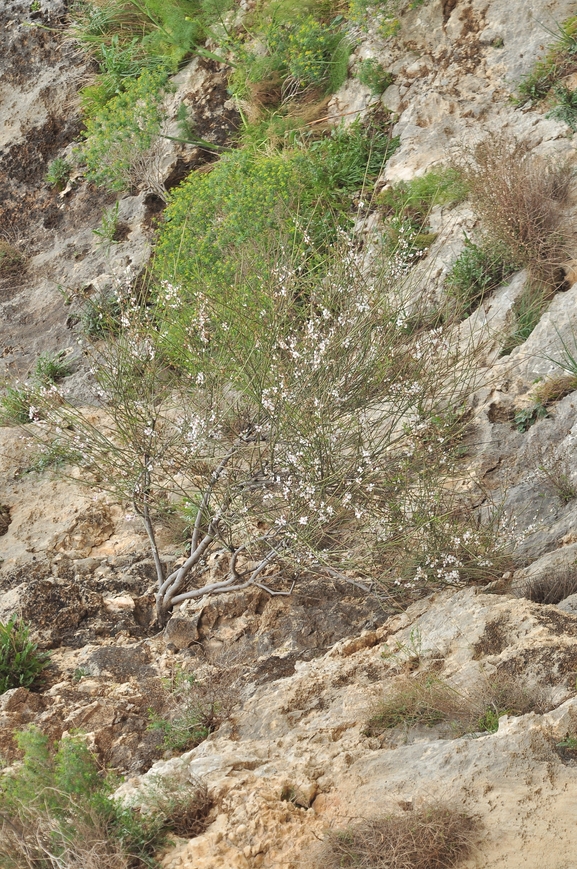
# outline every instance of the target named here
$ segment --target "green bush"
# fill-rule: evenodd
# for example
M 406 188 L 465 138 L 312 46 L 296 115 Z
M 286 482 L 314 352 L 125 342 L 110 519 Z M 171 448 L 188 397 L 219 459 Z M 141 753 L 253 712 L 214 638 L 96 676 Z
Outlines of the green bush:
M 80 738 L 65 738 L 52 750 L 48 738 L 35 729 L 31 728 L 17 735 L 18 748 L 23 752 L 23 762 L 14 773 L 2 779 L 0 785 L 0 865 L 19 869 L 33 865 L 70 868 L 92 859 L 88 865 L 127 869 L 129 857 L 135 859 L 137 866 L 154 866 L 152 855 L 162 840 L 162 823 L 153 816 L 145 816 L 128 809 L 110 798 L 113 782 L 102 775 L 97 761 Z
M 478 306 L 486 296 L 503 283 L 516 269 L 516 264 L 512 262 L 507 250 L 501 245 L 484 242 L 477 244 L 465 235 L 465 246 L 446 276 L 445 289 L 449 298 L 456 301 L 458 314 L 463 317 L 469 316 Z
M 326 85 L 331 77 L 331 69 L 337 47 L 343 38 L 343 34 L 333 31 L 310 15 L 286 28 L 272 28 L 268 38 L 268 46 L 271 53 L 282 56 L 282 65 L 286 67 L 286 72 L 301 89 L 310 85 Z
M 28 869 L 32 866 L 63 869 L 85 866 L 89 869 L 140 869 L 158 867 L 155 852 L 167 843 L 170 831 L 189 837 L 199 833 L 210 804 L 205 788 L 198 782 L 185 789 L 172 789 L 165 783 L 158 782 L 149 792 L 146 812 L 127 806 L 110 796 L 119 781 L 102 770 L 99 763 L 80 737 L 66 737 L 54 746 L 36 728 L 29 728 L 16 736 L 23 759 L 15 771 L 0 780 L 0 865 L 9 869 Z
M 368 58 L 360 62 L 357 71 L 357 77 L 360 83 L 370 88 L 372 94 L 377 95 L 381 95 L 394 81 L 394 75 L 388 71 L 374 58 Z
M 172 194 L 158 240 L 155 262 L 156 277 L 160 280 L 159 304 L 173 346 L 180 346 L 186 333 L 186 343 L 200 348 L 225 330 L 236 329 L 230 312 L 238 303 L 245 306 L 247 315 L 258 323 L 269 303 L 252 285 L 249 290 L 250 276 L 260 275 L 263 286 L 274 267 L 270 256 L 257 254 L 252 243 L 255 237 L 270 245 L 285 244 L 301 257 L 301 274 L 315 268 L 327 247 L 335 238 L 339 227 L 344 228 L 351 225 L 350 194 L 364 185 L 370 187 L 397 143 L 380 130 L 371 131 L 357 124 L 345 130 L 339 127 L 333 134 L 306 147 L 291 148 L 269 154 L 243 149 L 224 156 L 209 174 L 192 174 Z M 199 292 L 206 300 L 205 307 L 211 307 L 210 326 L 191 334 L 190 324 L 198 314 L 190 305 L 198 306 Z
M 235 69 L 230 81 L 231 93 L 242 99 L 250 99 L 252 85 L 265 82 L 278 87 L 277 103 L 283 98 L 295 96 L 310 88 L 317 89 L 326 94 L 336 91 L 347 77 L 347 69 L 351 46 L 341 28 L 342 15 L 327 23 L 318 19 L 313 15 L 298 14 L 285 20 L 276 13 L 271 19 L 255 30 L 265 44 L 266 54 L 254 52 L 242 45 L 236 45 L 233 49 L 235 56 Z
M 121 0 L 103 0 L 99 3 L 85 2 L 76 4 L 73 14 L 72 33 L 94 57 L 100 68 L 100 74 L 95 85 L 91 86 L 95 95 L 99 91 L 96 103 L 101 106 L 113 95 L 122 91 L 131 78 L 138 77 L 144 68 L 152 69 L 159 64 L 167 66 L 173 71 L 205 41 L 212 25 L 221 21 L 224 14 L 232 5 L 231 0 Z
M 0 623 L 0 695 L 13 688 L 21 687 L 32 688 L 38 683 L 42 672 L 49 663 L 49 655 L 45 652 L 40 651 L 35 643 L 30 640 L 30 629 L 25 623 L 13 616 L 7 623 Z
M 48 386 L 58 382 L 71 374 L 72 370 L 70 363 L 67 361 L 63 353 L 59 353 L 53 354 L 49 353 L 45 353 L 40 355 L 36 363 L 34 373 L 34 377 L 41 386 Z
M 47 172 L 45 176 L 45 180 L 49 185 L 61 190 L 66 186 L 72 170 L 72 166 L 69 162 L 62 158 L 57 158 L 49 164 Z
M 116 191 L 128 190 L 135 182 L 135 161 L 140 158 L 145 163 L 147 153 L 157 140 L 161 130 L 163 119 L 161 105 L 168 77 L 168 71 L 165 67 L 152 70 L 144 70 L 138 78 L 129 80 L 124 90 L 99 107 L 97 112 L 87 117 L 85 123 L 84 141 L 77 153 L 77 159 L 85 165 L 85 178 L 95 184 Z

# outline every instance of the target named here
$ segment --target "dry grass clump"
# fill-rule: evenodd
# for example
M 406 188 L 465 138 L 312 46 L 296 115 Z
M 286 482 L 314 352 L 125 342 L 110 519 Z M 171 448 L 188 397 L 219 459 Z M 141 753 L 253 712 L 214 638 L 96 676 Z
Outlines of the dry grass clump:
M 194 674 L 178 669 L 174 672 L 171 682 L 165 685 L 165 689 L 155 702 L 149 712 L 149 730 L 157 731 L 161 745 L 177 754 L 197 746 L 219 727 L 221 723 L 229 718 L 239 699 L 239 668 L 232 663 L 222 661 L 215 665 L 210 675 L 199 681 Z
M 389 694 L 374 707 L 365 731 L 366 735 L 377 736 L 388 730 L 399 726 L 410 727 L 420 724 L 431 726 L 444 723 L 449 725 L 455 737 L 468 733 L 492 733 L 498 730 L 499 718 L 504 715 L 522 715 L 531 711 L 544 712 L 547 708 L 543 693 L 503 674 L 496 674 L 486 677 L 478 684 L 463 692 L 457 690 L 442 678 L 426 673 L 417 673 L 398 680 Z
M 541 604 L 557 604 L 572 595 L 577 593 L 577 567 L 569 566 L 552 573 L 539 575 L 528 578 L 525 582 L 514 589 L 517 596 Z
M 24 254 L 13 245 L 4 239 L 0 239 L 0 277 L 7 277 L 15 275 L 24 268 L 26 261 Z
M 546 485 L 559 497 L 563 504 L 568 504 L 577 497 L 577 484 L 573 482 L 574 466 L 572 451 L 566 448 L 555 450 L 543 446 L 534 448 L 533 453 L 537 474 Z M 547 405 L 536 404 L 535 408 L 544 407 Z
M 498 141 L 484 141 L 463 158 L 460 167 L 469 190 L 473 206 L 481 219 L 488 234 L 497 242 L 504 244 L 516 262 L 529 269 L 532 278 L 552 289 L 559 283 L 562 263 L 567 257 L 569 238 L 569 228 L 565 221 L 562 207 L 567 198 L 574 171 L 566 164 L 552 164 L 532 153 L 528 144 L 514 140 Z
M 187 783 L 178 785 L 171 781 L 165 782 L 161 780 L 155 781 L 147 795 L 147 808 L 153 812 L 155 816 L 162 818 L 165 829 L 182 838 L 194 838 L 206 830 L 208 813 L 213 805 L 206 784 L 197 777 L 192 777 Z
M 378 819 L 367 820 L 342 831 L 330 832 L 315 864 L 319 869 L 398 869 L 448 869 L 455 866 L 470 854 L 478 825 L 476 821 L 467 814 L 449 806 L 437 804 L 399 815 L 391 815 Z
M 577 376 L 569 373 L 563 374 L 548 378 L 538 383 L 532 391 L 533 397 L 536 402 L 544 406 L 548 406 L 559 401 L 566 396 L 577 389 Z
M 443 679 L 427 673 L 417 673 L 412 676 L 403 677 L 397 681 L 392 691 L 377 704 L 367 725 L 366 734 L 371 735 L 378 735 L 389 729 L 402 725 L 409 727 L 419 724 L 430 726 L 446 721 L 460 713 L 462 702 L 462 696 Z
M 34 804 L 27 806 L 22 804 L 17 815 L 0 815 L 0 866 L 7 869 L 92 869 L 128 869 L 135 863 L 126 853 L 118 840 L 111 839 L 105 820 L 92 810 L 87 811 L 85 805 L 80 806 L 70 799 L 70 828 L 63 832 L 62 823 L 48 809 L 42 810 Z

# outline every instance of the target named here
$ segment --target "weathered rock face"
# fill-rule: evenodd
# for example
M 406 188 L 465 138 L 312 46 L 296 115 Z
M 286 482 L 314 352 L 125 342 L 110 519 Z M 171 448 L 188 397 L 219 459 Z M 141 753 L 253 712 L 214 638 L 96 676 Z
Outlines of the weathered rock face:
M 513 110 L 507 99 L 520 77 L 531 69 L 538 55 L 550 40 L 548 21 L 561 21 L 574 13 L 574 5 L 568 0 L 530 0 L 520 6 L 500 0 L 459 0 L 455 3 L 430 0 L 408 14 L 400 39 L 384 42 L 375 30 L 365 38 L 357 52 L 360 57 L 374 56 L 395 73 L 396 80 L 382 96 L 383 104 L 400 116 L 393 133 L 401 137 L 401 147 L 387 164 L 385 177 L 391 181 L 411 178 L 438 163 L 444 163 L 451 153 L 488 135 L 497 138 L 512 134 L 530 141 L 533 148 L 551 155 L 571 154 L 575 148 L 566 136 L 566 126 L 533 111 Z M 368 89 L 350 81 L 334 98 L 334 107 L 340 112 L 364 110 L 373 100 Z
M 179 846 L 164 859 L 164 867 L 300 867 L 328 827 L 342 828 L 350 821 L 417 806 L 432 799 L 447 799 L 480 818 L 479 856 L 465 866 L 570 866 L 577 839 L 571 821 L 576 767 L 555 746 L 577 728 L 577 700 L 574 696 L 577 664 L 577 618 L 552 607 L 470 591 L 442 593 L 418 603 L 375 630 L 338 643 L 322 658 L 297 664 L 295 674 L 260 687 L 247 688 L 244 703 L 229 723 L 189 754 L 156 764 L 144 778 L 127 782 L 118 792 L 131 801 L 139 800 L 151 776 L 166 776 L 177 781 L 199 776 L 207 782 L 218 807 L 214 821 L 203 835 Z M 377 738 L 366 734 L 367 721 L 379 700 L 394 690 L 410 668 L 410 679 L 424 673 L 447 681 L 461 697 L 472 696 L 480 681 L 497 673 L 513 674 L 543 688 L 543 703 L 555 711 L 500 719 L 498 733 L 450 738 L 437 727 L 396 728 Z

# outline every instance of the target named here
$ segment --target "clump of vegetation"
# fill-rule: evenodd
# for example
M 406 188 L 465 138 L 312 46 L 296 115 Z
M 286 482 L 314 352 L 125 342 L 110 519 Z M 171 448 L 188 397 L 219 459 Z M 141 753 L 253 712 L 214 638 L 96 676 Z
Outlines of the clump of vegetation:
M 547 407 L 559 401 L 576 390 L 577 390 L 577 374 L 568 373 L 549 377 L 535 384 L 532 390 L 532 395 L 536 401 Z
M 366 731 L 368 735 L 378 735 L 389 729 L 401 726 L 409 727 L 419 724 L 432 726 L 448 720 L 452 716 L 460 714 L 463 703 L 461 695 L 457 692 L 445 681 L 431 674 L 419 673 L 415 677 L 403 679 L 397 683 L 391 694 L 378 703 L 368 723 Z
M 463 201 L 467 196 L 467 187 L 460 174 L 455 168 L 439 168 L 406 182 L 401 182 L 386 189 L 377 196 L 377 203 L 383 210 L 385 216 L 401 216 L 412 215 L 420 217 L 425 217 L 435 205 L 453 206 Z
M 0 425 L 23 425 L 41 419 L 42 415 L 40 408 L 44 395 L 48 391 L 53 391 L 56 384 L 72 372 L 71 366 L 62 353 L 44 353 L 39 356 L 31 377 L 21 385 L 6 386 L 3 393 L 0 397 Z
M 528 339 L 538 324 L 551 296 L 550 290 L 542 283 L 529 280 L 522 293 L 513 304 L 512 312 L 514 317 L 513 328 L 503 345 L 501 352 L 502 356 L 510 354 L 515 347 L 520 345 Z
M 549 415 L 546 407 L 538 401 L 518 410 L 514 416 L 514 422 L 515 426 L 520 433 L 524 433 L 538 421 L 545 418 Z
M 528 578 L 514 589 L 517 596 L 525 598 L 536 603 L 554 605 L 577 593 L 577 568 L 573 565 L 558 569 L 546 574 L 539 574 Z
M 63 158 L 57 158 L 49 164 L 45 177 L 45 180 L 47 184 L 60 190 L 64 189 L 70 177 L 72 170 L 72 164 L 67 161 Z
M 34 369 L 34 378 L 41 386 L 49 386 L 56 383 L 69 376 L 72 372 L 72 368 L 64 353 L 60 352 L 55 354 L 49 353 L 44 353 L 39 356 Z
M 69 463 L 75 463 L 79 460 L 79 455 L 68 448 L 58 440 L 53 441 L 39 447 L 37 451 L 29 460 L 29 464 L 20 472 L 24 474 L 33 473 L 42 473 L 51 468 L 58 468 Z
M 395 37 L 401 29 L 402 21 L 402 16 L 405 12 L 413 10 L 421 6 L 427 0 L 350 0 L 348 17 L 351 21 L 364 29 L 368 29 L 369 22 L 378 21 L 378 31 L 383 38 Z
M 158 865 L 154 857 L 157 850 L 166 843 L 171 830 L 187 836 L 197 835 L 208 810 L 206 789 L 200 785 L 173 792 L 159 784 L 151 798 L 151 810 L 144 811 L 126 806 L 111 796 L 117 782 L 101 770 L 97 761 L 80 738 L 64 737 L 54 748 L 37 729 L 29 729 L 17 735 L 18 746 L 23 754 L 22 764 L 0 781 L 0 862 L 3 866 L 25 869 L 38 866 L 68 869 L 81 865 L 89 869 L 152 869 Z
M 262 96 L 265 89 L 268 93 L 265 103 L 273 105 L 308 94 L 315 98 L 321 97 L 338 89 L 346 77 L 350 45 L 342 29 L 343 16 L 329 17 L 308 13 L 306 9 L 295 15 L 294 8 L 283 10 L 282 4 L 277 4 L 271 17 L 265 19 L 254 30 L 260 44 L 259 49 L 237 43 L 233 49 L 235 56 L 235 66 L 230 83 L 231 92 L 239 99 L 250 102 Z
M 506 248 L 501 244 L 482 242 L 478 244 L 465 235 L 464 249 L 454 262 L 446 277 L 444 286 L 450 303 L 454 300 L 458 316 L 465 317 L 469 316 L 493 290 L 505 282 L 508 277 L 516 271 L 516 264 L 512 262 Z
M 529 100 L 538 102 L 546 98 L 555 87 L 559 81 L 577 70 L 577 16 L 572 16 L 557 27 L 557 32 L 553 32 L 555 39 L 549 46 L 545 57 L 539 61 L 531 72 L 521 80 L 518 88 L 519 96 L 519 102 L 523 103 Z
M 432 208 L 437 205 L 452 206 L 466 198 L 466 189 L 456 169 L 438 169 L 406 182 L 401 182 L 384 190 L 376 197 L 375 202 L 382 214 L 385 222 L 386 248 L 407 266 L 413 264 L 415 260 L 422 256 L 434 241 L 437 236 L 430 231 L 429 218 Z
M 462 500 L 444 497 L 437 504 L 433 492 L 436 483 L 429 489 L 425 473 L 420 480 L 422 488 L 419 509 L 414 521 L 420 532 L 399 540 L 396 565 L 397 586 L 409 592 L 423 590 L 433 584 L 457 587 L 472 583 L 486 584 L 501 577 L 512 566 L 512 544 L 501 509 L 492 508 L 483 519 Z M 437 449 L 459 458 L 459 432 L 452 443 L 449 436 L 437 435 Z M 433 432 L 443 430 L 432 426 L 423 446 L 422 460 L 426 462 L 426 455 L 433 456 L 436 451 L 432 448 Z
M 23 425 L 39 419 L 41 415 L 39 408 L 39 397 L 37 392 L 30 383 L 19 386 L 6 386 L 3 394 L 0 398 L 0 425 Z
M 99 110 L 88 115 L 85 120 L 84 142 L 77 153 L 77 158 L 85 167 L 86 178 L 95 184 L 117 192 L 143 186 L 156 192 L 161 187 L 158 177 L 159 140 L 164 119 L 162 102 L 168 78 L 168 70 L 162 67 L 152 70 L 145 70 L 137 77 L 129 80 L 123 91 L 113 96 Z
M 565 123 L 570 127 L 574 133 L 577 129 L 577 90 L 571 90 L 563 86 L 555 86 L 554 93 L 557 103 L 548 114 L 548 116 Z
M 245 245 L 233 271 L 221 278 L 214 235 L 199 238 L 211 269 L 195 270 L 193 233 L 189 249 L 183 239 L 184 210 L 171 255 L 163 261 L 167 269 L 179 255 L 178 238 L 184 259 L 174 283 L 167 279 L 156 287 L 155 306 L 138 307 L 135 297 L 124 298 L 123 331 L 94 359 L 97 388 L 111 415 L 98 429 L 78 409 L 59 403 L 45 410 L 82 457 L 87 481 L 96 473 L 100 483 L 132 503 L 146 526 L 158 566 L 157 612 L 160 624 L 181 600 L 254 586 L 289 594 L 292 570 L 342 575 L 346 581 L 352 568 L 359 577 L 380 575 L 389 586 L 397 579 L 399 562 L 421 542 L 423 573 L 416 584 L 461 582 L 459 571 L 472 578 L 475 562 L 486 578 L 491 562 L 481 538 L 465 538 L 456 555 L 435 548 L 431 565 L 425 559 L 425 539 L 453 541 L 458 537 L 457 505 L 437 482 L 451 473 L 456 422 L 447 422 L 447 405 L 454 407 L 466 389 L 467 357 L 462 348 L 446 347 L 442 332 L 416 331 L 408 337 L 392 302 L 386 277 L 368 281 L 354 254 L 354 243 L 344 236 L 321 257 L 307 259 L 292 237 L 267 235 Z M 166 577 L 157 553 L 155 527 L 166 506 L 187 498 L 194 516 L 186 560 Z M 222 548 L 222 539 L 229 541 L 215 577 L 210 576 L 210 552 Z M 250 232 L 257 233 L 259 211 L 255 210 Z M 239 203 L 230 185 L 232 214 Z M 388 409 L 386 420 L 378 411 L 385 401 Z M 456 520 L 445 534 L 448 515 Z M 405 428 L 406 416 L 419 422 Z M 223 218 L 214 230 L 228 229 Z M 466 567 L 458 560 L 467 551 Z M 250 229 L 233 225 L 234 233 Z
M 149 710 L 149 729 L 158 732 L 162 739 L 162 744 L 165 749 L 181 753 L 201 743 L 229 717 L 233 708 L 238 701 L 238 691 L 235 685 L 236 673 L 233 667 L 219 667 L 209 679 L 199 683 L 194 674 L 177 669 L 169 682 L 165 680 L 165 694 L 160 708 Z
M 543 697 L 541 692 L 531 689 L 508 677 L 497 675 L 486 678 L 479 684 L 466 693 L 458 691 L 442 678 L 425 672 L 417 672 L 412 675 L 397 679 L 390 693 L 377 703 L 367 724 L 366 733 L 370 735 L 379 735 L 390 729 L 401 726 L 407 728 L 420 724 L 432 726 L 444 723 L 449 725 L 455 736 L 460 736 L 466 733 L 492 733 L 497 731 L 500 717 L 504 715 L 521 715 L 531 711 L 543 711 Z
M 209 174 L 192 174 L 174 193 L 166 212 L 156 251 L 155 268 L 159 279 L 181 287 L 179 294 L 186 316 L 188 290 L 202 285 L 215 304 L 227 306 L 230 285 L 239 271 L 243 281 L 269 267 L 262 255 L 257 260 L 254 249 L 249 256 L 243 249 L 255 236 L 265 235 L 269 240 L 275 232 L 293 249 L 302 269 L 318 267 L 330 242 L 335 242 L 339 228 L 346 229 L 352 224 L 351 195 L 364 186 L 369 189 L 398 143 L 375 123 L 362 124 L 358 122 L 345 129 L 340 127 L 322 139 L 267 153 L 247 148 L 225 155 Z M 180 319 L 179 308 L 173 307 L 170 317 L 175 325 Z
M 0 695 L 11 689 L 20 687 L 31 688 L 37 687 L 41 680 L 42 673 L 49 663 L 49 654 L 40 650 L 37 645 L 30 638 L 30 627 L 13 615 L 6 623 L 0 623 Z
M 394 81 L 394 75 L 388 71 L 374 58 L 368 58 L 360 62 L 357 69 L 357 77 L 360 83 L 370 88 L 372 95 L 381 95 Z
M 103 291 L 94 297 L 85 300 L 80 316 L 80 328 L 86 336 L 94 340 L 98 340 L 119 333 L 121 328 L 121 308 L 120 301 L 114 293 L 109 291 Z
M 478 826 L 472 817 L 463 811 L 444 804 L 436 803 L 397 815 L 390 815 L 365 821 L 341 831 L 330 832 L 326 837 L 315 864 L 320 869 L 385 869 L 449 869 L 464 860 L 471 852 Z
M 26 263 L 26 258 L 22 252 L 16 247 L 4 239 L 0 239 L 0 278 L 12 276 L 22 271 Z
M 463 158 L 461 170 L 469 191 L 472 204 L 481 219 L 488 238 L 506 249 L 509 260 L 527 268 L 533 285 L 550 292 L 558 286 L 561 263 L 566 260 L 569 231 L 564 219 L 563 210 L 574 171 L 566 164 L 550 164 L 532 153 L 526 144 L 515 141 L 503 141 L 498 143 L 482 143 Z
M 146 808 L 153 813 L 156 818 L 169 833 L 182 838 L 189 839 L 201 834 L 206 829 L 207 817 L 212 806 L 212 802 L 206 784 L 197 777 L 190 777 L 185 783 L 175 784 L 166 779 L 154 779 L 146 791 Z
M 562 759 L 574 759 L 577 752 L 577 736 L 567 733 L 563 739 L 555 745 L 556 751 Z
M 119 0 L 99 0 L 99 2 L 80 2 L 74 6 L 71 33 L 97 61 L 100 71 L 95 83 L 84 90 L 85 99 L 91 107 L 90 114 L 104 106 L 109 99 L 120 93 L 145 70 L 153 71 L 158 65 L 167 66 L 173 72 L 202 45 L 209 35 L 212 25 L 219 22 L 231 6 L 231 0 Z

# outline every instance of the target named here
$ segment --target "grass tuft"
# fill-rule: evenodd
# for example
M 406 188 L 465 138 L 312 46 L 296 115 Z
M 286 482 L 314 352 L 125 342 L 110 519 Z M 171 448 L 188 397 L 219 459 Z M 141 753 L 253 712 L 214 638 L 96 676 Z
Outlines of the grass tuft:
M 397 680 L 389 694 L 379 701 L 367 723 L 366 734 L 373 736 L 381 735 L 387 730 L 401 726 L 407 728 L 418 725 L 433 726 L 444 723 L 449 725 L 455 736 L 471 733 L 495 732 L 498 728 L 499 718 L 503 715 L 521 715 L 531 711 L 544 711 L 544 700 L 541 692 L 523 685 L 507 676 L 498 674 L 485 678 L 467 693 L 459 692 L 445 680 L 429 673 L 417 672 Z
M 546 574 L 541 574 L 529 578 L 514 589 L 516 595 L 536 603 L 554 605 L 577 593 L 577 569 L 572 565 Z
M 478 823 L 463 811 L 438 803 L 399 815 L 391 815 L 362 822 L 344 830 L 329 832 L 315 865 L 320 869 L 385 869 L 448 869 L 470 855 Z

